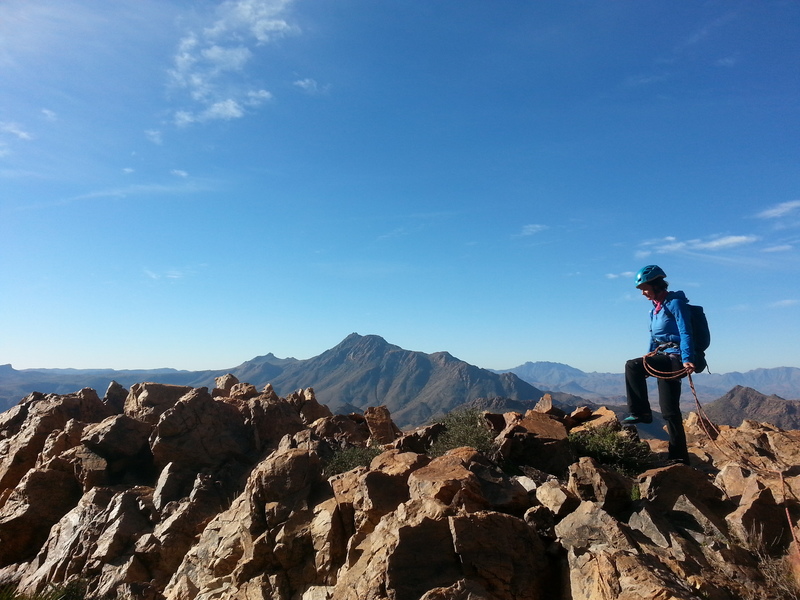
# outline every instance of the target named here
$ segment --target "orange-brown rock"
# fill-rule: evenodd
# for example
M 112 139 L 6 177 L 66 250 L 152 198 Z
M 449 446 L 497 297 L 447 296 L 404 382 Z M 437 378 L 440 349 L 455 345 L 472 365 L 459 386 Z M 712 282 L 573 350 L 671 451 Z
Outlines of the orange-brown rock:
M 604 510 L 614 515 L 618 515 L 629 509 L 631 501 L 632 480 L 615 471 L 603 467 L 592 457 L 581 457 L 578 461 L 569 467 L 568 478 L 568 489 L 581 499 L 598 503 Z
M 386 406 L 381 406 L 377 407 L 370 407 L 365 410 L 364 417 L 370 432 L 370 439 L 375 443 L 381 445 L 390 444 L 401 435 L 401 432 L 392 420 L 389 411 Z
M 135 419 L 142 421 L 151 425 L 155 425 L 162 414 L 177 403 L 180 398 L 191 391 L 192 387 L 146 382 L 132 385 L 123 409 L 125 414 Z
M 598 427 L 609 426 L 619 430 L 620 424 L 617 416 L 614 411 L 604 406 L 601 406 L 593 411 L 590 417 L 581 420 L 580 424 L 571 429 L 570 433 L 576 433 L 594 427 Z
M 770 592 L 749 549 L 751 532 L 782 541 L 771 550 L 782 552 L 788 539 L 784 500 L 797 490 L 798 434 L 752 422 L 722 430 L 716 441 L 733 447 L 723 452 L 708 438 L 692 442 L 694 468 L 679 465 L 646 471 L 636 480 L 640 499 L 632 499 L 631 482 L 592 459 L 570 455 L 565 426 L 578 420 L 553 412 L 485 414 L 497 437 L 490 453 L 463 446 L 434 459 L 425 453 L 437 431 L 437 424 L 401 436 L 368 464 L 324 479 L 323 468 L 334 452 L 394 435 L 386 408 L 367 410 L 365 415 L 329 415 L 308 387 L 281 399 L 269 385 L 256 395 L 246 383 L 230 394 L 237 382 L 228 379 L 211 395 L 203 388 L 185 390 L 148 384 L 132 387 L 125 414 L 120 414 L 90 390 L 64 396 L 34 394 L 0 417 L 0 474 L 7 484 L 0 488 L 0 583 L 26 593 L 42 593 L 49 585 L 80 578 L 89 584 L 88 597 L 128 600 L 500 600 L 625 598 L 638 600 L 768 598 Z

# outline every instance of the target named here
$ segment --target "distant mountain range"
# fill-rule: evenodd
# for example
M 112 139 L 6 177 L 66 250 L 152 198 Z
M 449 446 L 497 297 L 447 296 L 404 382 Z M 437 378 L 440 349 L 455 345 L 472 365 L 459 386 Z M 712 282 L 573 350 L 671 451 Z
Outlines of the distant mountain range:
M 500 374 L 468 364 L 445 352 L 429 354 L 405 350 L 375 335 L 362 336 L 354 333 L 330 350 L 310 359 L 278 358 L 271 354 L 255 358 L 231 370 L 191 372 L 166 369 L 150 371 L 79 370 L 65 369 L 15 370 L 9 365 L 0 366 L 0 400 L 6 409 L 32 391 L 66 393 L 90 386 L 102 393 L 113 380 L 127 387 L 137 382 L 150 381 L 212 388 L 216 376 L 231 372 L 241 381 L 251 383 L 260 389 L 269 382 L 278 394 L 284 396 L 300 388 L 313 387 L 318 400 L 337 413 L 360 412 L 370 406 L 386 405 L 398 427 L 405 427 L 422 424 L 467 402 L 483 397 L 502 397 L 520 401 L 538 401 L 544 393 L 512 373 Z
M 564 364 L 549 362 L 527 362 L 517 367 L 496 372 L 503 373 L 508 372 L 513 373 L 532 385 L 548 391 L 556 391 L 581 397 L 596 403 L 611 403 L 624 404 L 624 375 L 620 373 L 587 373 Z M 743 373 L 733 372 L 724 374 L 710 373 L 701 373 L 692 376 L 701 403 L 715 400 L 737 386 L 753 388 L 764 394 L 771 394 L 789 399 L 800 399 L 800 368 L 788 367 L 766 369 L 762 368 Z M 684 401 L 693 400 L 688 393 L 684 392 Z
M 270 382 L 277 393 L 284 396 L 300 388 L 313 387 L 319 400 L 337 413 L 360 412 L 369 406 L 386 405 L 400 428 L 424 423 L 459 406 L 481 399 L 502 399 L 515 402 L 522 408 L 534 405 L 546 391 L 552 392 L 556 403 L 568 407 L 582 403 L 605 404 L 625 404 L 623 374 L 584 372 L 564 364 L 548 362 L 529 362 L 508 371 L 493 371 L 468 364 L 445 352 L 429 354 L 402 349 L 375 335 L 362 336 L 354 333 L 332 348 L 311 359 L 278 358 L 271 354 L 254 358 L 232 369 L 197 371 L 167 369 L 145 370 L 13 369 L 11 365 L 0 365 L 0 410 L 5 410 L 33 391 L 64 394 L 86 387 L 94 388 L 102 395 L 112 380 L 128 388 L 135 383 L 147 381 L 212 388 L 216 377 L 228 373 L 259 388 Z M 721 397 L 737 386 L 747 387 L 786 398 L 800 398 L 800 369 L 787 367 L 775 369 L 757 369 L 746 373 L 702 374 L 693 377 L 700 399 L 705 403 Z

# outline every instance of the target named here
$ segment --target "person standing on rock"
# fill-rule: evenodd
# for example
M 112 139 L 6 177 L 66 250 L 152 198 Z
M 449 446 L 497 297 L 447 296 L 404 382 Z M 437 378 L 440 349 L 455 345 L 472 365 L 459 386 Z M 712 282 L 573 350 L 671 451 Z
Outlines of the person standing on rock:
M 694 373 L 692 335 L 690 310 L 686 296 L 683 291 L 669 291 L 665 273 L 658 265 L 647 265 L 636 274 L 636 286 L 653 305 L 650 314 L 650 346 L 647 356 L 628 360 L 625 366 L 626 393 L 629 415 L 623 419 L 623 424 L 652 423 L 652 412 L 648 398 L 647 377 L 654 373 L 658 378 L 658 390 L 660 410 L 666 423 L 669 438 L 668 460 L 689 465 L 689 458 L 686 439 L 680 407 L 682 376 Z

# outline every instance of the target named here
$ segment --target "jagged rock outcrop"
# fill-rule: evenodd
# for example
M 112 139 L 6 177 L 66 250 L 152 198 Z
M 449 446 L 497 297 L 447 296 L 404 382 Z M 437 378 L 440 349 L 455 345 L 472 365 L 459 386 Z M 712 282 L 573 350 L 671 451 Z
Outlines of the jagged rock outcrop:
M 694 414 L 687 419 L 693 465 L 655 466 L 633 478 L 615 472 L 592 458 L 574 456 L 567 434 L 599 426 L 621 429 L 611 410 L 582 408 L 567 416 L 546 397 L 532 411 L 482 415 L 495 445 L 488 455 L 464 446 L 432 458 L 426 452 L 444 429 L 440 423 L 404 433 L 395 426 L 386 406 L 369 408 L 364 415 L 332 415 L 309 387 L 280 398 L 268 384 L 261 392 L 233 377 L 220 377 L 213 390 L 146 383 L 133 385 L 123 403 L 115 385 L 102 401 L 91 389 L 64 396 L 32 394 L 0 418 L 0 583 L 30 594 L 76 578 L 86 581 L 90 597 L 123 600 L 497 600 L 753 598 L 778 598 L 757 557 L 780 556 L 789 550 L 800 506 L 800 433 L 753 422 L 713 430 Z M 379 450 L 370 463 L 330 476 L 323 474 L 333 454 L 370 446 Z

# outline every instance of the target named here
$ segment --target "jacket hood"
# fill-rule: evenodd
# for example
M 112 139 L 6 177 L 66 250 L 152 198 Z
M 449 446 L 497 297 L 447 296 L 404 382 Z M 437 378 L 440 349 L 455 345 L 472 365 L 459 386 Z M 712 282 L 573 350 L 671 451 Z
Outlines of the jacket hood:
M 667 301 L 678 299 L 684 300 L 688 302 L 688 299 L 683 291 L 679 290 L 674 291 L 669 291 L 667 295 L 666 300 Z

